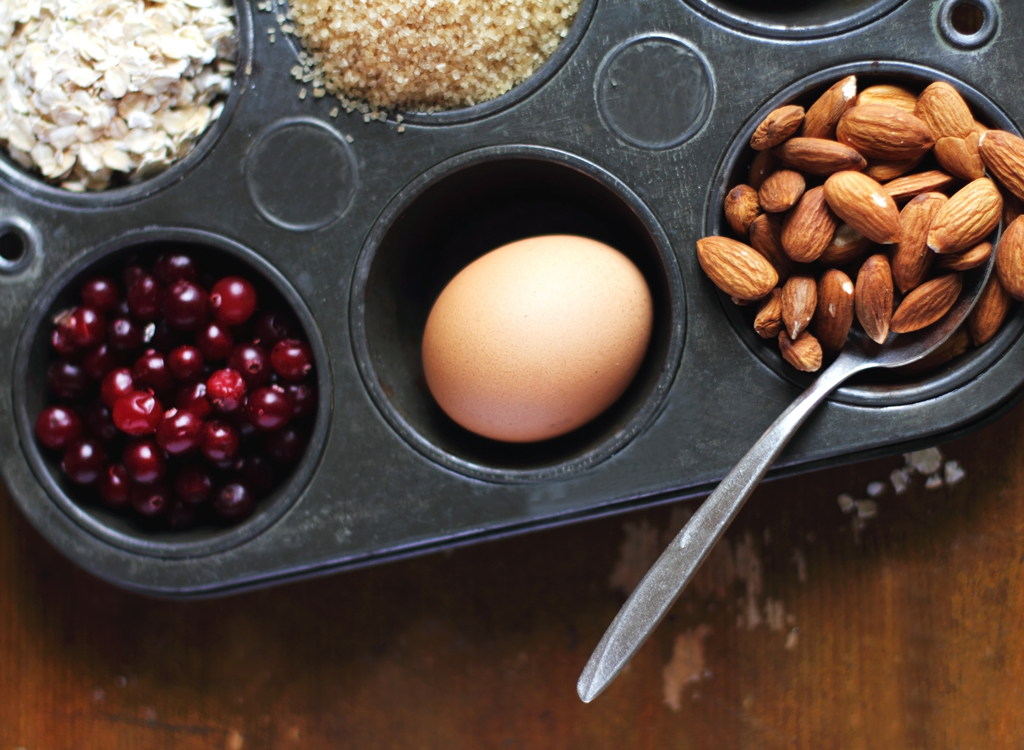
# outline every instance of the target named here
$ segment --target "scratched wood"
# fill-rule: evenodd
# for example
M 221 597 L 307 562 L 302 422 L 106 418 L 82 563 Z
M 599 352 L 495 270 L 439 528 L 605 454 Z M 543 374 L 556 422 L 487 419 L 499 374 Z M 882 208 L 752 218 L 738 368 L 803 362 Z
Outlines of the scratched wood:
M 919 476 L 906 495 L 880 497 L 878 515 L 861 527 L 835 503 L 841 491 L 864 497 L 866 482 L 884 478 L 903 461 L 895 457 L 784 480 L 760 488 L 711 562 L 624 674 L 593 705 L 583 705 L 575 696 L 575 681 L 593 646 L 622 601 L 622 591 L 689 507 L 681 504 L 221 600 L 187 603 L 154 601 L 113 588 L 74 568 L 32 530 L 0 488 L 0 750 L 260 748 L 1018 748 L 1024 733 L 1020 678 L 1024 671 L 1024 406 L 978 434 L 943 447 L 966 468 L 967 478 L 956 486 L 926 491 Z

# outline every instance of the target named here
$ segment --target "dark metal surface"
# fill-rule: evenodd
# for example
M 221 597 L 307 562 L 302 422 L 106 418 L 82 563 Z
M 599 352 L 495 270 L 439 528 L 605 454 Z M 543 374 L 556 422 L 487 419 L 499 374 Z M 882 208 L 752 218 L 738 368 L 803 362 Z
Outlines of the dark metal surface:
M 71 196 L 29 179 L 7 161 L 0 169 L 0 226 L 20 226 L 32 250 L 20 269 L 0 269 L 0 348 L 13 353 L 31 309 L 54 278 L 81 267 L 84 254 L 132 231 L 198 230 L 253 252 L 301 299 L 322 341 L 330 402 L 321 456 L 276 519 L 256 530 L 212 534 L 213 551 L 150 552 L 113 543 L 114 521 L 93 530 L 63 504 L 15 419 L 16 364 L 10 353 L 0 369 L 0 471 L 23 513 L 59 550 L 94 574 L 125 587 L 160 595 L 210 595 L 597 515 L 704 491 L 722 477 L 800 390 L 743 341 L 695 260 L 694 242 L 709 231 L 706 220 L 730 146 L 766 102 L 822 69 L 850 65 L 869 75 L 877 60 L 904 62 L 943 73 L 993 104 L 984 112 L 1009 127 L 1024 114 L 1018 71 L 1022 54 L 1014 31 L 1024 20 L 1024 4 L 1002 2 L 992 38 L 969 53 L 947 41 L 932 0 L 893 2 L 772 4 L 792 33 L 753 16 L 742 24 L 713 13 L 711 0 L 597 0 L 575 43 L 524 96 L 511 96 L 471 116 L 407 117 L 402 134 L 394 121 L 365 123 L 359 114 L 331 116 L 332 100 L 298 99 L 294 47 L 264 34 L 274 17 L 242 6 L 243 54 L 230 107 L 196 153 L 159 179 L 97 196 Z M 388 305 L 410 326 L 417 311 L 360 271 L 393 237 L 417 231 L 417 196 L 441 195 L 459 182 L 457 164 L 472 169 L 482 154 L 499 175 L 516 173 L 520 197 L 534 184 L 546 216 L 596 200 L 611 223 L 580 232 L 621 231 L 637 245 L 620 249 L 651 261 L 645 272 L 652 287 L 664 289 L 663 342 L 645 379 L 616 416 L 547 454 L 543 445 L 524 456 L 451 430 L 415 389 L 417 333 L 386 330 Z M 1019 396 L 1024 379 L 1024 349 L 1017 327 L 1006 330 L 966 380 L 955 377 L 914 403 L 827 401 L 779 458 L 775 472 L 817 467 L 969 430 Z M 293 123 L 298 152 L 322 148 L 324 131 L 337 133 L 330 175 L 277 158 L 274 149 L 256 147 Z M 506 239 L 516 217 L 507 211 L 502 221 L 476 227 L 472 242 L 435 228 L 435 236 L 463 248 Z M 410 384 L 395 399 L 365 380 L 386 365 Z M 488 189 L 489 211 L 499 216 L 509 205 L 497 178 Z M 28 367 L 23 379 L 38 390 L 41 373 Z M 337 200 L 308 200 L 325 184 Z M 544 187 L 550 175 L 560 180 L 561 198 Z M 541 169 L 515 171 L 527 153 Z M 373 295 L 376 308 L 354 302 Z M 413 430 L 403 433 L 397 413 Z

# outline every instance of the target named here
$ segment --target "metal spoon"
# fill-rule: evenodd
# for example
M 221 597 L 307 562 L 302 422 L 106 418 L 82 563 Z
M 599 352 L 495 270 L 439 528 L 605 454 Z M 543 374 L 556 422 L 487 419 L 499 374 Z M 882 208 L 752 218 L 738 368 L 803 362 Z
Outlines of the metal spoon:
M 841 354 L 793 404 L 779 417 L 698 509 L 636 587 L 603 636 L 579 678 L 577 689 L 581 700 L 589 703 L 609 685 L 662 619 L 783 449 L 810 414 L 833 390 L 856 373 L 873 368 L 894 368 L 912 363 L 931 353 L 952 335 L 966 318 L 988 280 L 995 258 L 994 252 L 987 264 L 965 274 L 963 289 L 956 303 L 940 321 L 918 332 L 900 335 L 890 334 L 885 343 L 880 346 L 859 332 L 853 332 Z

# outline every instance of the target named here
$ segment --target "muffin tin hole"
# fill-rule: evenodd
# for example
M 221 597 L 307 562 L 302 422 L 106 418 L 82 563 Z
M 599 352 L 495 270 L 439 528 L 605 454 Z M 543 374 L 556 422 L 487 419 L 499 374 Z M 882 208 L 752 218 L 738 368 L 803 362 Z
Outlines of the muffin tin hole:
M 993 38 L 997 26 L 998 10 L 992 0 L 945 0 L 939 12 L 939 28 L 943 36 L 953 45 L 963 49 L 973 49 L 984 45 Z
M 34 254 L 36 244 L 31 227 L 24 225 L 18 221 L 0 219 L 0 274 L 11 275 L 24 270 L 30 263 Z
M 743 31 L 776 38 L 812 38 L 842 33 L 874 21 L 900 5 L 905 0 L 845 0 L 841 3 L 834 0 L 684 0 L 699 10 L 719 21 Z
M 993 127 L 1016 133 L 1016 129 L 996 105 L 976 90 L 949 76 L 922 66 L 893 62 L 872 62 L 842 66 L 822 71 L 788 87 L 763 106 L 738 133 L 723 159 L 714 182 L 706 216 L 703 236 L 730 234 L 722 209 L 725 194 L 734 186 L 746 182 L 754 152 L 748 144 L 755 129 L 768 113 L 785 104 L 792 103 L 808 106 L 833 83 L 854 73 L 857 77 L 859 90 L 875 84 L 894 83 L 919 91 L 934 81 L 945 81 L 955 86 L 981 121 Z M 896 370 L 875 370 L 856 376 L 831 397 L 838 401 L 859 405 L 882 406 L 913 403 L 938 396 L 962 385 L 983 371 L 1000 357 L 1024 329 L 1024 308 L 1017 307 L 994 338 L 981 347 L 972 349 L 943 366 L 922 375 Z M 725 294 L 719 293 L 725 311 L 740 337 L 758 358 L 779 375 L 802 387 L 808 387 L 817 375 L 798 372 L 782 360 L 774 343 L 762 339 L 753 331 L 751 310 L 735 306 Z
M 384 212 L 366 242 L 353 282 L 351 316 L 356 359 L 368 390 L 390 424 L 419 451 L 443 465 L 469 475 L 496 481 L 517 481 L 543 479 L 579 471 L 608 457 L 635 436 L 656 414 L 677 368 L 683 337 L 682 281 L 669 242 L 648 208 L 624 185 L 599 167 L 565 152 L 535 146 L 487 148 L 456 157 L 421 176 L 403 191 Z M 460 428 L 437 407 L 426 386 L 420 356 L 423 329 L 433 302 L 449 280 L 472 260 L 510 241 L 545 234 L 578 234 L 604 242 L 626 254 L 644 274 L 655 302 L 654 332 L 643 365 L 625 394 L 599 418 L 567 435 L 540 443 L 510 444 L 485 439 Z
M 315 322 L 296 291 L 276 270 L 256 254 L 229 240 L 200 231 L 170 229 L 135 232 L 99 249 L 87 253 L 53 281 L 29 312 L 15 355 L 14 404 L 21 445 L 40 483 L 64 512 L 99 538 L 131 551 L 161 557 L 190 557 L 224 550 L 254 536 L 275 521 L 295 501 L 311 477 L 325 442 L 330 416 L 330 374 L 326 353 Z M 196 259 L 201 270 L 218 278 L 235 273 L 250 280 L 257 290 L 260 311 L 276 310 L 292 314 L 313 351 L 315 366 L 312 381 L 319 390 L 312 414 L 303 425 L 309 443 L 301 459 L 280 471 L 275 488 L 258 500 L 254 512 L 245 520 L 233 525 L 219 521 L 212 513 L 199 513 L 197 525 L 185 529 L 172 529 L 160 521 L 109 509 L 101 503 L 94 489 L 71 484 L 60 469 L 61 453 L 39 447 L 34 428 L 36 417 L 53 400 L 46 390 L 46 372 L 52 358 L 49 338 L 54 314 L 77 304 L 81 282 L 100 274 L 119 278 L 122 265 L 128 260 L 148 267 L 158 255 L 170 251 L 186 253 Z

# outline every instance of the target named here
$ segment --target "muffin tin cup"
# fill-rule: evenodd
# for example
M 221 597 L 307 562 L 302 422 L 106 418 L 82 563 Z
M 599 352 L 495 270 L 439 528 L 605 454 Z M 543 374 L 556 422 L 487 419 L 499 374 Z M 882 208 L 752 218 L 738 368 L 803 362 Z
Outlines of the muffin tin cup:
M 256 4 L 239 3 L 241 60 L 226 113 L 186 159 L 155 180 L 97 195 L 69 195 L 0 164 L 0 345 L 16 353 L 0 371 L 0 470 L 15 502 L 44 537 L 73 561 L 114 584 L 160 596 L 207 596 L 334 571 L 700 494 L 714 486 L 799 393 L 805 381 L 780 367 L 760 340 L 752 340 L 698 266 L 694 243 L 716 229 L 724 187 L 760 114 L 850 71 L 868 79 L 952 80 L 991 123 L 1013 130 L 1024 113 L 1015 78 L 1024 54 L 1008 30 L 1024 22 L 1024 4 L 968 0 L 984 10 L 979 29 L 950 36 L 954 5 L 926 0 L 854 0 L 849 3 L 757 3 L 746 0 L 587 0 L 566 41 L 534 78 L 492 102 L 456 111 L 365 122 L 360 113 L 334 112 L 336 100 L 299 96 L 294 42 L 265 32 L 276 20 Z M 290 480 L 247 521 L 233 528 L 201 528 L 181 535 L 131 528 L 96 507 L 73 504 L 49 460 L 35 447 L 32 423 L 42 392 L 36 337 L 63 288 L 90 265 L 134 245 L 164 239 L 204 245 L 250 266 L 295 307 L 316 353 L 321 401 L 310 449 Z M 446 280 L 492 245 L 556 230 L 602 238 L 637 261 L 657 299 L 656 332 L 640 377 L 609 412 L 571 436 L 531 446 L 512 446 L 474 437 L 451 423 L 430 400 L 418 364 L 422 320 Z M 820 407 L 780 456 L 774 476 L 930 445 L 978 428 L 1024 396 L 1024 345 L 1019 311 L 991 343 L 925 379 L 852 384 Z M 513 198 L 534 207 L 516 218 Z

